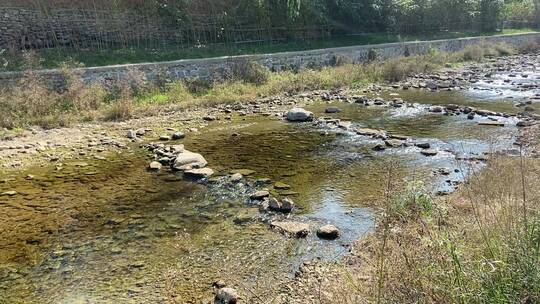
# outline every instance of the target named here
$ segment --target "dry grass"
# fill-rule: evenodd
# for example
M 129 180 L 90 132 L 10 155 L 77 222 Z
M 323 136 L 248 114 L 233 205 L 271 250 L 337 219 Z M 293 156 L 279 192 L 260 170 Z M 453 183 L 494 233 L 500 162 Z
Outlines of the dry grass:
M 460 52 L 452 54 L 431 51 L 424 55 L 397 58 L 384 61 L 375 60 L 365 64 L 351 64 L 347 58 L 335 58 L 334 66 L 328 67 L 271 73 L 259 64 L 241 59 L 232 63 L 230 71 L 213 82 L 199 78 L 173 82 L 161 81 L 158 86 L 152 86 L 142 73 L 132 70 L 128 72 L 124 78 L 118 81 L 105 81 L 98 85 L 86 85 L 71 67 L 78 67 L 76 63 L 67 64 L 62 69 L 66 79 L 65 89 L 60 92 L 48 90 L 42 80 L 37 78 L 32 72 L 28 72 L 28 77 L 12 89 L 4 90 L 0 96 L 0 106 L 8 111 L 0 111 L 0 127 L 13 128 L 40 125 L 46 127 L 64 126 L 74 121 L 86 121 L 99 119 L 110 120 L 125 120 L 135 115 L 150 115 L 156 113 L 157 107 L 167 103 L 179 108 L 198 106 L 208 106 L 223 103 L 251 101 L 263 96 L 323 89 L 333 89 L 345 87 L 360 87 L 373 82 L 392 82 L 402 80 L 413 74 L 431 72 L 448 63 L 474 60 L 479 61 L 486 57 L 513 54 L 516 50 L 504 44 L 487 45 L 487 44 L 471 46 Z M 40 60 L 34 53 L 30 52 L 25 55 L 25 65 L 29 70 L 40 66 Z M 529 51 L 532 46 L 525 46 Z
M 477 174 L 458 192 L 446 198 L 432 201 L 427 197 L 419 185 L 415 185 L 393 199 L 383 208 L 376 233 L 356 244 L 353 256 L 348 262 L 335 267 L 323 277 L 330 278 L 321 286 L 311 285 L 311 293 L 322 295 L 316 303 L 534 303 L 540 303 L 540 160 L 536 159 L 499 156 L 490 160 L 489 167 Z

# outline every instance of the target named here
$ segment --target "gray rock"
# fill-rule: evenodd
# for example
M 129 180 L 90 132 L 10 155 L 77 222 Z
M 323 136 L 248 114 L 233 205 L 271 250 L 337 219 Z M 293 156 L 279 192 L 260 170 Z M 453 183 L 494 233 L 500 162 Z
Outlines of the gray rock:
M 350 130 L 352 126 L 352 122 L 350 121 L 341 121 L 338 123 L 338 127 L 341 129 L 348 130 Z
M 333 239 L 337 239 L 340 235 L 340 230 L 336 227 L 332 225 L 324 225 L 317 230 L 317 235 L 319 238 L 333 240 Z
M 304 109 L 300 108 L 293 108 L 293 109 L 289 111 L 286 115 L 286 117 L 288 121 L 297 122 L 302 122 L 309 121 L 313 120 L 313 113 Z
M 185 138 L 185 134 L 182 132 L 176 132 L 172 135 L 172 139 L 175 140 L 177 140 Z
M 419 142 L 421 143 L 416 143 L 415 146 L 420 148 L 423 149 L 429 149 L 431 147 L 430 143 L 426 142 Z
M 401 140 L 395 139 L 388 139 L 390 140 L 386 140 L 385 143 L 386 146 L 394 148 L 401 147 L 405 144 L 405 142 Z
M 178 154 L 173 164 L 173 168 L 177 170 L 190 170 L 196 168 L 202 168 L 206 166 L 207 162 L 202 155 L 186 150 L 182 151 L 184 152 Z
M 228 287 L 224 287 L 217 290 L 214 300 L 214 304 L 235 304 L 238 302 L 239 296 L 236 290 L 232 288 Z
M 482 121 L 478 123 L 478 125 L 487 126 L 496 126 L 503 127 L 505 126 L 505 122 L 499 121 L 494 121 L 488 120 L 486 121 Z
M 330 107 L 326 108 L 325 112 L 328 113 L 337 113 L 341 112 L 341 109 L 337 107 Z
M 382 151 L 386 150 L 386 146 L 382 144 L 378 144 L 376 145 L 371 149 L 374 151 Z
M 236 183 L 237 182 L 241 181 L 243 179 L 243 175 L 239 173 L 234 173 L 230 178 L 231 181 Z
M 268 201 L 268 209 L 272 210 L 273 211 L 285 213 L 291 213 L 294 207 L 294 203 L 291 199 L 286 198 L 280 201 L 275 198 L 271 197 Z
M 257 191 L 252 194 L 251 194 L 250 198 L 256 200 L 261 200 L 269 196 L 270 195 L 269 191 L 265 190 L 259 190 L 261 191 Z
M 436 113 L 442 113 L 444 110 L 444 108 L 440 106 L 430 106 L 428 109 L 429 112 Z
M 184 145 L 180 144 L 178 145 L 176 145 L 170 146 L 170 151 L 173 153 L 181 153 L 185 151 Z
M 306 237 L 309 233 L 309 225 L 304 223 L 291 221 L 275 221 L 270 223 L 271 227 L 281 233 L 285 235 L 298 238 L 302 238 Z
M 360 135 L 369 136 L 379 138 L 385 138 L 387 137 L 386 132 L 382 130 L 378 130 L 367 128 L 361 128 L 356 130 L 356 133 Z
M 421 151 L 421 155 L 422 154 L 426 156 L 434 156 L 438 154 L 438 151 L 434 149 L 425 149 Z
M 127 133 L 127 138 L 132 139 L 136 139 L 137 137 L 137 135 L 135 131 L 133 130 L 129 130 Z
M 202 168 L 198 169 L 193 169 L 184 171 L 184 175 L 185 175 L 188 177 L 200 179 L 204 178 L 208 178 L 212 176 L 214 174 L 214 170 L 213 170 L 209 168 Z

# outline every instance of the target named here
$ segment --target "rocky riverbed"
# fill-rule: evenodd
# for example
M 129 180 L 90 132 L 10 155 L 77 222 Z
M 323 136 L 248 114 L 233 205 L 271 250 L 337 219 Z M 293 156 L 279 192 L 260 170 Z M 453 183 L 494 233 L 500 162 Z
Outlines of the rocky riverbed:
M 415 75 L 401 83 L 367 88 L 309 92 L 264 98 L 250 103 L 221 105 L 211 109 L 173 111 L 158 117 L 141 118 L 121 123 L 89 124 L 54 130 L 25 130 L 21 135 L 0 141 L 0 212 L 5 220 L 0 226 L 0 295 L 9 301 L 42 302 L 104 301 L 113 298 L 123 302 L 161 302 L 198 303 L 212 298 L 215 292 L 221 300 L 239 296 L 241 302 L 259 302 L 263 299 L 278 299 L 291 304 L 290 286 L 299 287 L 295 272 L 316 273 L 319 266 L 313 260 L 333 261 L 347 255 L 351 245 L 373 228 L 374 207 L 383 199 L 387 179 L 403 186 L 412 181 L 422 181 L 434 194 L 445 195 L 456 189 L 473 172 L 482 168 L 493 153 L 538 157 L 538 153 L 529 144 L 538 130 L 540 63 L 538 54 L 500 58 L 428 75 Z

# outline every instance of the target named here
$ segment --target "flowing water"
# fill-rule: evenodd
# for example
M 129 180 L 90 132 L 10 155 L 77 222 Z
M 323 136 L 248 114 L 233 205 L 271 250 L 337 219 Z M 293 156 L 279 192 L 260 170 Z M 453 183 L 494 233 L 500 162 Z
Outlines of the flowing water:
M 394 109 L 335 103 L 343 112 L 336 114 L 323 114 L 328 104 L 316 103 L 305 106 L 317 115 L 352 120 L 354 126 L 376 128 L 428 142 L 441 152 L 433 157 L 425 157 L 413 146 L 376 152 L 370 148 L 381 141 L 343 130 L 322 125 L 288 123 L 273 117 L 235 117 L 232 122 L 215 122 L 203 131 L 181 141 L 189 149 L 205 156 L 210 166 L 222 176 L 240 168 L 255 171 L 247 178 L 264 183 L 269 179 L 290 185 L 291 189 L 275 193 L 293 198 L 299 207 L 294 216 L 311 224 L 313 229 L 327 222 L 341 228 L 342 237 L 336 241 L 320 241 L 313 232 L 305 239 L 288 238 L 269 229 L 254 205 L 246 198 L 253 189 L 244 184 L 230 184 L 217 179 L 206 185 L 189 182 L 170 172 L 152 173 L 145 170 L 149 159 L 144 151 L 117 153 L 106 160 L 82 159 L 57 167 L 31 168 L 24 172 L 6 173 L 0 184 L 0 192 L 15 190 L 17 195 L 0 197 L 0 303 L 157 303 L 172 300 L 182 303 L 198 303 L 212 294 L 211 283 L 220 278 L 247 294 L 254 293 L 271 296 L 283 290 L 282 283 L 292 278 L 300 263 L 316 258 L 334 260 L 347 253 L 351 243 L 373 229 L 374 221 L 371 207 L 375 201 L 382 200 L 389 181 L 403 184 L 410 180 L 423 180 L 432 191 L 449 192 L 473 170 L 482 167 L 482 162 L 458 162 L 455 155 L 478 156 L 486 152 L 512 149 L 517 133 L 516 120 L 508 117 L 506 127 L 477 126 L 478 120 L 468 120 L 463 116 L 448 116 L 426 113 L 424 106 Z M 485 91 L 428 93 L 419 91 L 399 92 L 404 100 L 426 104 L 453 103 L 467 104 L 494 110 L 515 110 L 511 102 L 492 96 L 493 89 Z M 435 173 L 442 168 L 448 168 L 448 176 Z

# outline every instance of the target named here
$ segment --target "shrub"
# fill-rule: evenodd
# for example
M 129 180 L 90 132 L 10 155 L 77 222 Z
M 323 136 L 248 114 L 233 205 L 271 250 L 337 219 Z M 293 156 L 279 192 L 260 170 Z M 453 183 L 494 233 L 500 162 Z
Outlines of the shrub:
M 523 44 L 519 46 L 518 51 L 519 49 L 519 53 L 525 54 L 530 53 L 535 53 L 540 51 L 540 43 L 537 41 L 528 41 Z
M 353 64 L 353 60 L 349 57 L 340 54 L 336 54 L 331 57 L 330 64 L 331 66 L 338 67 L 340 66 Z
M 234 61 L 231 65 L 231 75 L 228 77 L 230 81 L 243 81 L 249 83 L 261 85 L 267 82 L 269 78 L 269 70 L 265 67 L 258 63 L 241 58 Z
M 112 102 L 106 110 L 105 114 L 104 119 L 110 121 L 122 121 L 128 119 L 132 117 L 133 112 L 132 93 L 128 90 L 124 90 L 121 94 L 119 99 Z

